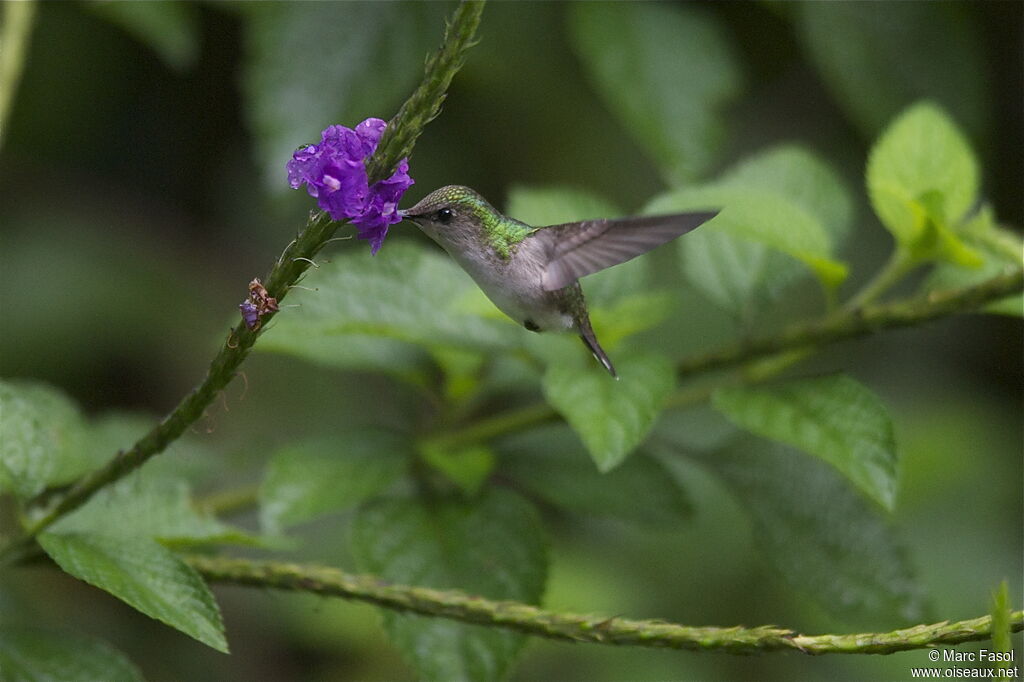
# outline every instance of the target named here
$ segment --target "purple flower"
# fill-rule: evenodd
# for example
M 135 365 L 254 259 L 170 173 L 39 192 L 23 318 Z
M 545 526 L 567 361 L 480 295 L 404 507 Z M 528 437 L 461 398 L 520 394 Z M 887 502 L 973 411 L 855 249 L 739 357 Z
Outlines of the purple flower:
M 404 158 L 390 177 L 369 186 L 364 162 L 375 150 L 386 125 L 385 120 L 370 118 L 357 125 L 354 130 L 340 125 L 333 125 L 323 130 L 320 144 L 306 146 L 297 150 L 286 166 L 290 185 L 294 190 L 305 184 L 310 195 L 317 199 L 317 204 L 335 220 L 347 219 L 357 226 L 359 238 L 369 240 L 373 255 L 379 250 L 387 233 L 389 225 L 400 221 L 397 205 L 402 195 L 414 182 L 408 174 L 408 161 Z
M 260 323 L 260 314 L 257 306 L 252 302 L 247 300 L 242 303 L 239 306 L 243 319 L 248 329 L 252 330 L 258 327 Z

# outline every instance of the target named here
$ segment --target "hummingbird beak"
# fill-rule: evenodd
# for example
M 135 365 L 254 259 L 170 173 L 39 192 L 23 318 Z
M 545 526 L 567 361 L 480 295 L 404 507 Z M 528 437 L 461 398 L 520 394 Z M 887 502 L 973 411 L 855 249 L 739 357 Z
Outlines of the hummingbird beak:
M 414 223 L 414 224 L 418 224 L 417 219 L 418 216 L 411 215 L 408 211 L 404 210 L 398 210 L 397 213 L 403 220 L 407 220 Z

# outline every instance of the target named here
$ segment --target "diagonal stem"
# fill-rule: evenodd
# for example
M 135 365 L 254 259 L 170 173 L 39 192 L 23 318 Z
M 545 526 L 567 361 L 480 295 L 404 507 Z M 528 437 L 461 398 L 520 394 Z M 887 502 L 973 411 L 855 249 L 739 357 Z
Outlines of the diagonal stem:
M 0 564 L 15 560 L 31 547 L 33 538 L 63 516 L 82 505 L 101 489 L 125 476 L 162 451 L 199 418 L 234 377 L 259 336 L 260 330 L 249 330 L 242 321 L 231 332 L 209 368 L 205 379 L 183 399 L 174 410 L 129 449 L 118 453 L 106 465 L 76 481 L 59 501 L 42 516 L 29 525 L 24 534 L 0 549 Z M 456 10 L 446 28 L 444 43 L 427 63 L 424 79 L 389 124 L 374 155 L 368 162 L 368 180 L 375 182 L 387 176 L 403 157 L 408 156 L 423 127 L 437 114 L 451 80 L 463 63 L 466 52 L 473 45 L 484 2 L 477 0 L 464 0 Z M 341 223 L 332 222 L 323 212 L 311 216 L 305 228 L 288 246 L 265 278 L 265 284 L 270 296 L 282 301 L 312 264 L 312 260 L 332 236 Z M 263 330 L 274 313 L 270 313 L 263 317 Z

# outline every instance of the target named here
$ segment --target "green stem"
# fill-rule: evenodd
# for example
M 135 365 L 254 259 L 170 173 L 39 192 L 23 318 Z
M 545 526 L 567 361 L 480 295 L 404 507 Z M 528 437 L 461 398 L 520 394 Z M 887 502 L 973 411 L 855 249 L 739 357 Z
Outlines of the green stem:
M 695 650 L 716 650 L 731 653 L 762 653 L 791 650 L 812 654 L 838 653 L 878 654 L 989 639 L 991 634 L 991 616 L 952 623 L 927 624 L 885 633 L 803 635 L 790 630 L 769 626 L 750 628 L 693 627 L 656 620 L 637 620 L 551 611 L 527 604 L 508 601 L 494 601 L 456 591 L 391 584 L 375 576 L 347 574 L 335 568 L 279 562 L 194 555 L 185 560 L 208 580 L 222 583 L 311 593 L 367 602 L 389 609 L 508 629 L 531 635 L 563 641 Z M 1010 613 L 1010 625 L 1015 632 L 1024 629 L 1024 612 Z
M 880 296 L 901 280 L 918 265 L 918 261 L 911 256 L 903 247 L 897 246 L 886 263 L 864 287 L 843 306 L 844 311 L 852 310 L 873 302 Z
M 1018 269 L 1011 272 L 994 277 L 978 284 L 958 289 L 932 292 L 925 296 L 892 303 L 845 309 L 836 315 L 813 321 L 794 324 L 775 335 L 728 346 L 709 353 L 698 355 L 682 362 L 678 367 L 679 374 L 684 377 L 737 365 L 762 357 L 824 345 L 850 338 L 876 333 L 885 330 L 917 325 L 935 319 L 976 310 L 987 304 L 1021 292 L 1024 288 L 1024 270 Z
M 32 544 L 32 538 L 62 517 L 80 506 L 99 490 L 128 474 L 162 451 L 203 415 L 207 408 L 234 377 L 238 368 L 250 352 L 261 331 L 248 330 L 243 322 L 238 323 L 211 364 L 204 380 L 166 417 L 128 450 L 118 453 L 108 464 L 76 481 L 65 495 L 43 516 L 30 525 L 23 535 L 9 542 L 0 552 L 0 565 L 20 555 Z M 460 3 L 445 31 L 445 41 L 440 49 L 428 62 L 423 81 L 390 122 L 375 153 L 367 164 L 369 180 L 373 182 L 387 176 L 403 157 L 408 156 L 423 126 L 435 116 L 445 96 L 445 90 L 462 63 L 466 52 L 471 47 L 483 6 L 483 2 L 473 1 Z M 264 280 L 269 295 L 281 302 L 311 265 L 312 260 L 332 236 L 340 223 L 332 222 L 323 212 L 311 216 L 303 232 L 290 243 Z M 261 329 L 266 329 L 272 314 L 264 316 Z
M 23 70 L 36 10 L 35 1 L 3 2 L 3 25 L 0 31 L 0 148 L 9 123 L 8 118 L 13 105 L 14 97 Z

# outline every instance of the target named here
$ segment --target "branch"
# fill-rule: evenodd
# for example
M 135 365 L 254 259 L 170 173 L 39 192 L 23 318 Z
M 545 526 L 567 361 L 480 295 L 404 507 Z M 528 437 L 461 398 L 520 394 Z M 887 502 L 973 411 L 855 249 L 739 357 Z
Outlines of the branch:
M 1024 290 L 1024 270 L 1018 269 L 977 284 L 959 289 L 932 292 L 922 298 L 852 309 L 820 320 L 792 325 L 777 335 L 733 345 L 685 360 L 677 368 L 681 377 L 740 364 L 768 355 L 836 342 L 844 339 L 876 333 L 883 330 L 911 326 L 946 316 L 973 311 L 985 305 Z
M 24 535 L 5 546 L 0 554 L 7 561 L 15 560 L 32 544 L 32 538 L 63 516 L 82 505 L 101 489 L 125 476 L 162 451 L 203 415 L 207 408 L 234 377 L 238 368 L 251 350 L 261 331 L 248 329 L 243 322 L 239 322 L 211 364 L 204 380 L 166 417 L 128 450 L 120 452 L 106 465 L 76 481 L 62 498 L 43 516 L 29 526 Z M 376 152 L 368 162 L 368 175 L 371 183 L 386 177 L 402 158 L 408 155 L 423 126 L 436 115 L 444 98 L 446 89 L 462 63 L 466 52 L 472 45 L 483 7 L 483 1 L 465 1 L 458 7 L 446 29 L 444 42 L 439 50 L 427 63 L 424 79 L 386 128 Z M 319 212 L 311 216 L 304 230 L 290 243 L 264 280 L 269 295 L 281 301 L 304 274 L 321 248 L 329 241 L 341 223 L 331 222 L 326 214 Z M 264 316 L 261 329 L 265 329 L 273 313 Z
M 751 360 L 879 332 L 883 330 L 915 325 L 935 319 L 975 310 L 989 303 L 1024 290 L 1024 270 L 1019 270 L 995 277 L 979 284 L 955 290 L 933 292 L 925 297 L 849 310 L 818 320 L 794 324 L 776 335 L 730 346 L 682 361 L 678 366 L 678 377 L 683 378 L 713 370 L 744 364 Z M 486 441 L 524 428 L 559 419 L 559 414 L 546 402 L 538 402 L 487 417 L 460 429 L 440 433 L 426 438 L 431 445 L 455 448 Z M 668 398 L 667 405 L 674 408 L 701 403 L 709 397 L 713 386 L 698 386 L 681 389 Z M 772 371 L 758 377 L 747 377 L 748 381 L 762 380 L 772 377 Z
M 841 653 L 880 654 L 988 639 L 991 635 L 991 616 L 950 623 L 925 624 L 885 633 L 805 635 L 772 626 L 749 628 L 692 627 L 654 620 L 638 620 L 548 611 L 532 605 L 508 601 L 493 601 L 454 590 L 443 590 L 391 584 L 371 575 L 352 575 L 330 567 L 193 555 L 184 559 L 209 581 L 222 583 L 311 593 L 367 602 L 392 610 L 446 618 L 480 625 L 505 628 L 531 635 L 565 641 L 694 650 L 715 650 L 731 653 L 763 653 L 795 649 L 809 654 Z M 1010 613 L 1011 630 L 1024 630 L 1024 611 Z

